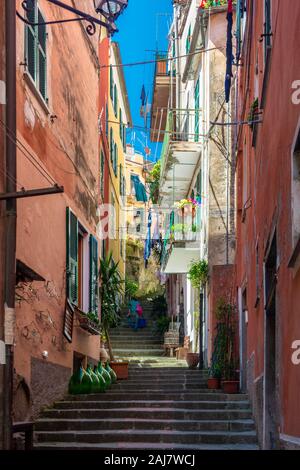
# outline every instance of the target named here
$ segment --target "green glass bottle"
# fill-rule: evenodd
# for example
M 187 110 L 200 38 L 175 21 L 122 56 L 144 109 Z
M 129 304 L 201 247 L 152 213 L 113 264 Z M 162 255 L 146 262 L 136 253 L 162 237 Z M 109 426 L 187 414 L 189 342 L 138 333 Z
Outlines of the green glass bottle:
M 79 393 L 86 394 L 90 394 L 92 391 L 92 386 L 93 384 L 92 379 L 90 375 L 87 371 L 83 369 L 83 376 L 81 382 L 81 388 L 80 386 L 81 392 Z
M 87 368 L 87 372 L 90 376 L 92 380 L 92 386 L 91 391 L 92 393 L 96 393 L 100 392 L 100 385 L 99 380 L 97 376 L 94 372 L 92 366 L 89 364 Z
M 112 382 L 110 374 L 109 374 L 103 366 L 101 362 L 101 360 L 98 364 L 98 371 L 104 379 L 107 387 L 108 389 L 111 386 Z
M 80 394 L 81 393 L 80 388 L 81 390 L 81 383 L 83 375 L 83 371 L 82 368 L 79 368 L 78 370 L 74 372 L 70 379 L 68 387 L 68 393 L 72 395 Z
M 110 375 L 112 382 L 112 383 L 116 383 L 117 381 L 117 376 L 115 372 L 110 366 L 109 362 L 107 362 L 106 365 L 105 370 L 106 368 L 106 370 Z
M 107 386 L 105 381 L 103 377 L 98 370 L 97 366 L 94 366 L 94 372 L 97 376 L 99 380 L 99 392 L 102 393 L 106 391 Z

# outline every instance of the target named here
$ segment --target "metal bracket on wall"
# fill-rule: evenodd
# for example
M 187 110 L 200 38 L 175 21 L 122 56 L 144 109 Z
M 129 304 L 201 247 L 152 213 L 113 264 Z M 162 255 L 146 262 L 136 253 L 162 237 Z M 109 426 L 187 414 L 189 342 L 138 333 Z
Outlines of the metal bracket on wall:
M 45 188 L 30 190 L 25 190 L 24 187 L 21 191 L 9 193 L 0 193 L 0 200 L 17 199 L 22 198 L 39 196 L 55 194 L 62 193 L 64 192 L 64 188 L 61 186 L 56 185 L 54 186 L 49 188 Z
M 117 31 L 116 25 L 112 22 L 105 22 L 80 10 L 79 10 L 64 3 L 59 0 L 47 0 L 48 2 L 68 11 L 78 16 L 77 17 L 63 20 L 48 21 L 42 22 L 30 22 L 26 16 L 22 16 L 17 10 L 16 13 L 18 18 L 28 25 L 34 26 L 38 26 L 59 24 L 72 22 L 79 21 L 85 21 L 89 24 L 86 27 L 86 32 L 91 36 L 96 33 L 96 24 L 104 27 L 112 34 Z M 26 13 L 30 12 L 34 6 L 32 0 L 24 0 L 21 5 L 23 9 Z

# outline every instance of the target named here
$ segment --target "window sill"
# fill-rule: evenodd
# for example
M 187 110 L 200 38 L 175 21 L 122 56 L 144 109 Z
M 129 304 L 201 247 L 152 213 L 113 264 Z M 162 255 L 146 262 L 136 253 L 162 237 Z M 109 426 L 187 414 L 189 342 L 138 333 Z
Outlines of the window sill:
M 26 84 L 33 94 L 39 103 L 46 115 L 50 115 L 50 110 L 47 103 L 37 88 L 35 83 L 30 75 L 26 70 L 23 74 L 23 77 Z
M 297 272 L 300 267 L 300 236 L 295 246 L 291 256 L 288 264 L 288 268 L 291 268 L 296 270 Z

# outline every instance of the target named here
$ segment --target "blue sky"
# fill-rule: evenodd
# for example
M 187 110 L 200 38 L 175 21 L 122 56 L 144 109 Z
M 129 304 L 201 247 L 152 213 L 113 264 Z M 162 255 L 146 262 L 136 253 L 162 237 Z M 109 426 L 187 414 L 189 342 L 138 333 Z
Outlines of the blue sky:
M 118 20 L 117 25 L 120 31 L 114 35 L 112 39 L 119 43 L 121 51 L 122 61 L 124 63 L 140 62 L 154 59 L 155 49 L 162 51 L 166 50 L 168 42 L 167 37 L 172 15 L 172 0 L 129 0 L 127 8 Z M 141 102 L 140 98 L 143 84 L 145 85 L 146 93 L 149 93 L 149 101 L 151 103 L 154 68 L 154 64 L 129 67 L 124 67 L 126 81 L 130 103 L 132 116 L 134 125 L 140 126 L 144 126 L 144 120 L 140 115 L 140 110 Z M 135 129 L 135 144 L 136 150 L 142 152 L 146 141 L 143 131 Z M 155 151 L 159 158 L 160 145 L 156 151 L 156 145 L 150 143 L 148 136 L 148 145 L 151 149 L 151 153 L 152 159 L 155 159 Z M 133 136 L 128 132 L 128 142 L 130 143 Z M 148 118 L 148 126 L 150 125 Z

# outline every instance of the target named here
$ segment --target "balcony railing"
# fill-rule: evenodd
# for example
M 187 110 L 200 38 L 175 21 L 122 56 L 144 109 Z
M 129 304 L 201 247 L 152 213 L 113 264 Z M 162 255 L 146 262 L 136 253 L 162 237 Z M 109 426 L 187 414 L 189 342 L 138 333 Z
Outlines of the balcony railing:
M 202 115 L 201 109 L 192 109 L 190 110 L 169 110 L 167 118 L 164 139 L 161 154 L 161 168 L 164 170 L 169 150 L 169 146 L 171 142 L 201 142 L 201 136 L 200 131 L 202 127 L 201 117 Z
M 164 234 L 163 238 L 164 240 L 161 259 L 161 263 L 163 270 L 165 267 L 169 257 L 174 247 L 185 247 L 187 243 L 195 242 L 200 240 L 201 224 L 201 206 L 193 207 L 184 207 L 186 208 L 175 209 L 167 216 L 166 216 L 164 228 Z

